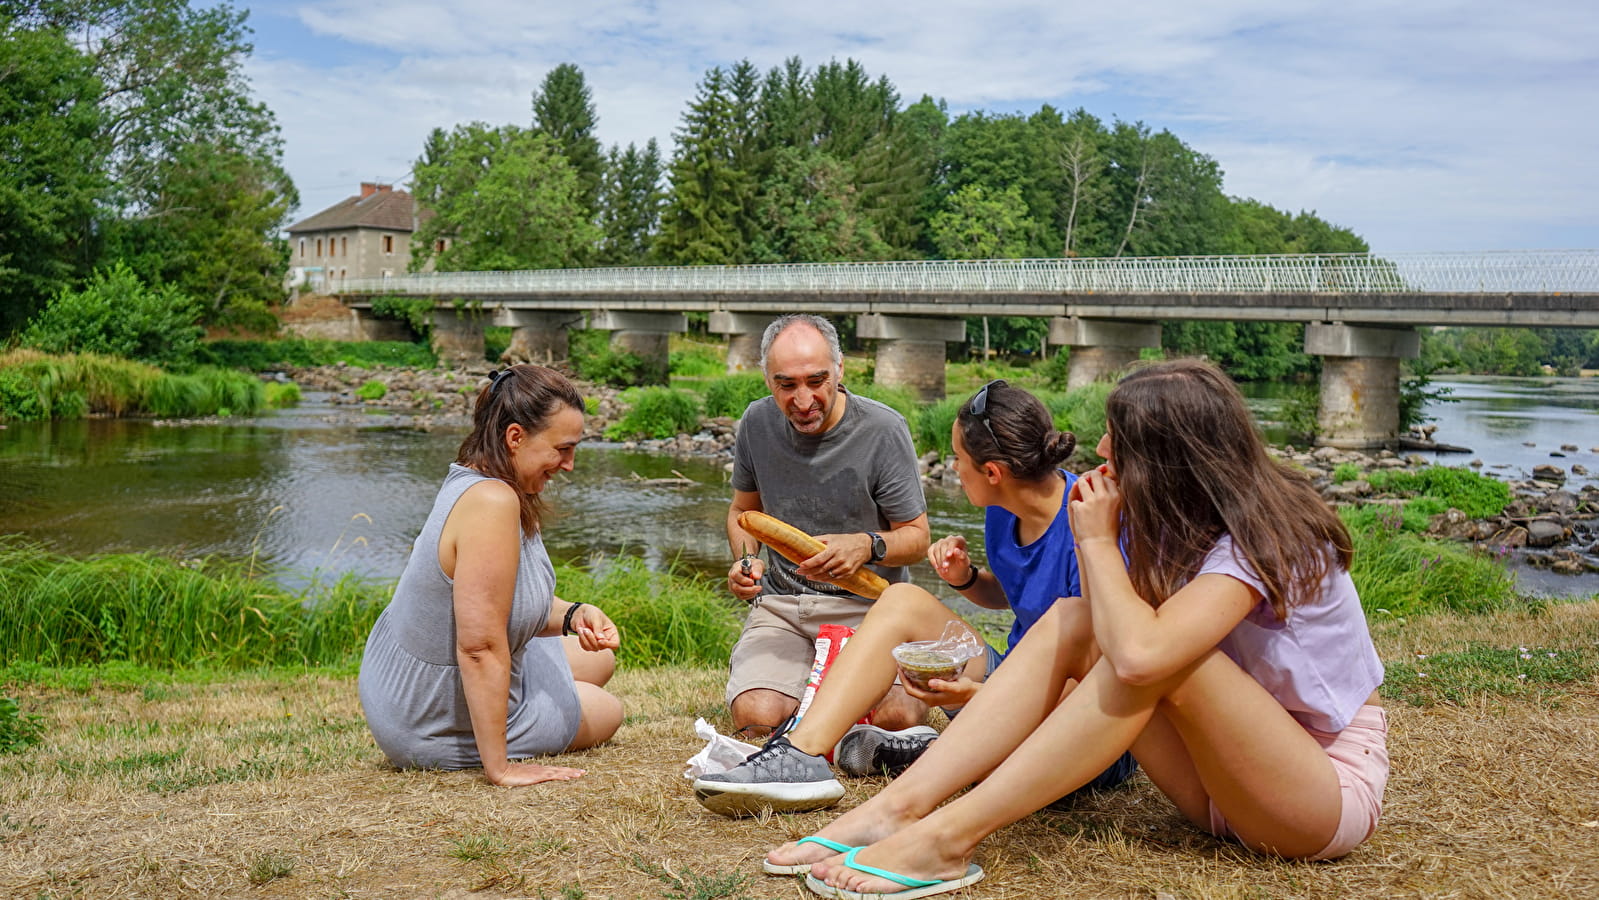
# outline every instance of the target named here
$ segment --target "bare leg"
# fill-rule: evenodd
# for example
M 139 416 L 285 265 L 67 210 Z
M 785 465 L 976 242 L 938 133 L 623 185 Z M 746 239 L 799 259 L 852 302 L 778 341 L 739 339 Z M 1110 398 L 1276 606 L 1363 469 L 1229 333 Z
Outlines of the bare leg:
M 612 737 L 619 727 L 623 717 L 623 707 L 619 699 L 602 688 L 615 672 L 615 654 L 612 650 L 587 651 L 582 649 L 576 636 L 562 637 L 563 650 L 573 674 L 581 711 L 578 732 L 569 746 L 569 750 L 585 749 L 600 744 Z
M 1054 797 L 1086 782 L 1130 746 L 1151 778 L 1191 819 L 1208 822 L 1208 803 L 1212 797 L 1249 847 L 1284 856 L 1309 856 L 1323 848 L 1335 830 L 1342 807 L 1337 776 L 1323 750 L 1269 693 L 1219 651 L 1213 651 L 1166 680 L 1141 687 L 1119 681 L 1108 662 L 1101 659 L 1061 704 L 987 779 L 958 799 L 895 832 L 860 854 L 860 862 L 908 875 L 935 878 L 959 877 L 981 838 L 1039 808 L 1038 798 Z M 812 872 L 835 886 L 858 891 L 891 891 L 900 887 L 827 860 Z
M 774 690 L 757 688 L 742 692 L 733 699 L 731 710 L 735 736 L 749 740 L 762 740 L 798 708 L 798 699 Z
M 875 796 L 823 828 L 819 835 L 854 847 L 881 839 L 923 816 L 954 793 L 979 780 L 1001 763 L 1055 708 L 1074 677 L 1087 671 L 1097 657 L 1086 602 L 1077 597 L 1060 599 L 1021 640 L 970 703 L 914 765 Z M 766 857 L 775 864 L 791 865 L 834 855 L 813 844 L 799 846 L 789 843 L 774 850 Z M 1103 770 L 1104 764 L 1082 781 Z M 800 727 L 810 722 L 809 712 Z
M 830 668 L 827 677 L 799 725 L 789 735 L 790 743 L 802 751 L 816 756 L 830 751 L 851 725 L 876 705 L 880 711 L 879 726 L 891 729 L 907 728 L 925 721 L 927 707 L 899 689 L 889 692 L 898 670 L 890 650 L 904 641 L 937 639 L 949 621 L 960 621 L 958 617 L 926 590 L 904 583 L 891 586 L 873 605 Z
M 615 673 L 616 663 L 614 651 L 608 649 L 596 651 L 583 650 L 577 637 L 573 636 L 562 637 L 562 644 L 564 653 L 575 680 L 603 687 Z

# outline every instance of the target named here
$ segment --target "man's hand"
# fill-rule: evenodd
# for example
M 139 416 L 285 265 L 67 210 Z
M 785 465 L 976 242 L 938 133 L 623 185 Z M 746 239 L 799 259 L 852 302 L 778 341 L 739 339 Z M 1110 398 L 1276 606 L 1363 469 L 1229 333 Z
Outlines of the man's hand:
M 868 563 L 871 557 L 871 536 L 865 533 L 827 534 L 815 536 L 825 545 L 823 550 L 797 566 L 798 575 L 812 580 L 829 581 L 852 574 Z
M 748 603 L 758 597 L 762 590 L 760 580 L 764 573 L 764 561 L 757 557 L 750 556 L 735 560 L 729 571 L 728 580 L 729 589 L 734 596 Z

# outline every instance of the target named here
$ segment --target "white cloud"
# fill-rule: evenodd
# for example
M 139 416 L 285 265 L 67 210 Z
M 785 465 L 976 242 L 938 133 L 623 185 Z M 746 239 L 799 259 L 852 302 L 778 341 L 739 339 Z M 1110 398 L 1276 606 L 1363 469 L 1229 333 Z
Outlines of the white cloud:
M 1032 112 L 1043 102 L 1167 128 L 1223 165 L 1227 190 L 1290 210 L 1311 209 L 1366 236 L 1378 250 L 1470 249 L 1599 243 L 1599 184 L 1586 157 L 1599 138 L 1599 10 L 1584 0 L 1517 5 L 1419 0 L 1401 7 L 1375 0 L 1286 4 L 1256 0 L 956 4 L 944 0 L 871 6 L 827 0 L 801 4 L 603 0 L 585 3 L 393 0 L 380 6 L 354 0 L 325 0 L 290 7 L 303 29 L 333 51 L 309 64 L 259 39 L 250 75 L 284 127 L 288 161 L 308 215 L 355 191 L 357 181 L 406 173 L 428 130 L 468 121 L 527 122 L 531 94 L 548 70 L 563 61 L 579 64 L 593 90 L 604 143 L 659 141 L 667 154 L 683 108 L 708 68 L 748 58 L 764 71 L 797 54 L 808 66 L 849 57 L 893 81 L 907 104 L 925 93 L 948 101 L 952 111 Z

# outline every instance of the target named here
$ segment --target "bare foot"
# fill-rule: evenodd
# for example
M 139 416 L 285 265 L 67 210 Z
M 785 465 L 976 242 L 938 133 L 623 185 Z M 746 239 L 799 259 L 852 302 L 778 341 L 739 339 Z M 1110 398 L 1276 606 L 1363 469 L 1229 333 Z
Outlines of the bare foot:
M 816 835 L 849 847 L 863 846 L 890 836 L 915 820 L 909 817 L 901 818 L 888 815 L 886 810 L 872 810 L 873 804 L 869 803 L 849 811 L 820 830 Z M 841 854 L 819 843 L 809 842 L 803 844 L 788 842 L 769 852 L 766 858 L 772 864 L 782 866 L 801 865 L 829 859 Z
M 857 854 L 855 862 L 914 878 L 928 880 L 949 880 L 963 877 L 968 871 L 969 857 L 950 854 L 950 847 L 917 834 L 918 828 L 911 826 L 866 847 Z M 892 893 L 904 890 L 906 885 L 844 866 L 842 854 L 837 854 L 814 866 L 811 871 L 812 876 L 836 888 L 867 894 Z

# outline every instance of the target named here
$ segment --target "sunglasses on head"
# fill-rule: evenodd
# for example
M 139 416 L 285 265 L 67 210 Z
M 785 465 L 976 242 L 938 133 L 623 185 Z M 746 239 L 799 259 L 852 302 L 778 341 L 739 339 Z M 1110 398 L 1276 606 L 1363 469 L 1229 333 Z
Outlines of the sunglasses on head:
M 1003 379 L 996 379 L 989 382 L 979 389 L 972 399 L 969 405 L 969 410 L 972 415 L 980 420 L 998 446 L 997 437 L 994 433 L 989 420 L 989 416 L 987 408 L 990 388 L 1007 384 Z

